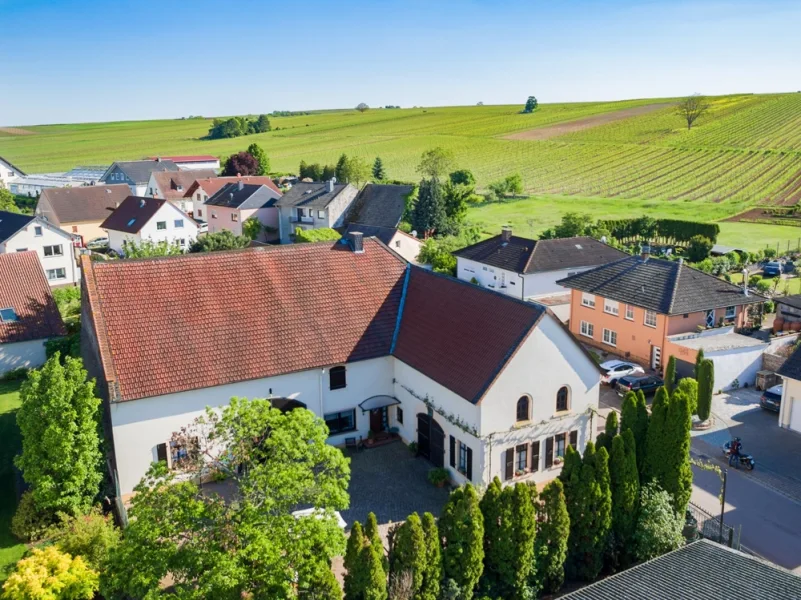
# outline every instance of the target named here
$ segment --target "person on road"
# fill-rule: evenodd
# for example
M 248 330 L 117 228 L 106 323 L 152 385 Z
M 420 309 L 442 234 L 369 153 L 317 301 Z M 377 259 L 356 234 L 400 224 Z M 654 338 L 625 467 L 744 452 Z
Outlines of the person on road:
M 741 445 L 739 437 L 735 437 L 731 442 L 730 447 L 729 462 L 730 466 L 735 465 L 739 462 L 740 447 Z

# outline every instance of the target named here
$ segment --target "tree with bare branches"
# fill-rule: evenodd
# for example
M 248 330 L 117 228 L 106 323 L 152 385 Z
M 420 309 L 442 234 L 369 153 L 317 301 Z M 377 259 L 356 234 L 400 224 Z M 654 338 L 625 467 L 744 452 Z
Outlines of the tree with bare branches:
M 676 107 L 676 112 L 687 124 L 688 131 L 690 130 L 697 119 L 701 117 L 709 108 L 709 104 L 704 96 L 698 94 L 694 94 L 682 100 Z

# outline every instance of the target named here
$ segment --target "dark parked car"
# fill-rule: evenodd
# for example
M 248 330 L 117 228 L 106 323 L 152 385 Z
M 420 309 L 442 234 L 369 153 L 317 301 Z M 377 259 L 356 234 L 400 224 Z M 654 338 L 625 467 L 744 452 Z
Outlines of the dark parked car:
M 764 409 L 779 413 L 782 395 L 783 387 L 781 384 L 772 387 L 765 391 L 763 393 L 760 399 L 760 406 Z
M 781 262 L 777 261 L 770 261 L 763 266 L 763 276 L 780 276 L 783 271 Z
M 626 376 L 619 379 L 616 388 L 618 394 L 622 396 L 629 391 L 637 391 L 642 390 L 645 395 L 654 394 L 659 387 L 664 385 L 663 379 L 657 376 L 647 375 L 645 376 Z

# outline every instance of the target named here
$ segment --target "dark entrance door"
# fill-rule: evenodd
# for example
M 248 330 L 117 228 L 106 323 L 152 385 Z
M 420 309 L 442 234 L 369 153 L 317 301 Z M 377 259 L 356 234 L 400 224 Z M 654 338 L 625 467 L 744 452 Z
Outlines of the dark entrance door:
M 424 413 L 418 413 L 417 418 L 418 448 L 418 453 L 425 457 L 437 467 L 444 467 L 445 434 L 440 425 L 430 416 Z
M 385 409 L 381 408 L 377 409 L 372 409 L 370 412 L 370 430 L 376 433 L 380 432 L 384 429 L 383 424 L 383 413 Z

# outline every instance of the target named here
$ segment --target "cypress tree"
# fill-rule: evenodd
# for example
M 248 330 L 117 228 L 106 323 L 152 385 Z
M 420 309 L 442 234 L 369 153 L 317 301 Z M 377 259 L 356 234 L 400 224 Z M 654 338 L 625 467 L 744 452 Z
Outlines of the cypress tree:
M 612 506 L 612 528 L 616 559 L 624 567 L 630 563 L 631 557 L 630 551 L 637 522 L 636 515 L 638 506 L 639 488 L 639 477 L 636 458 L 636 445 L 632 430 L 627 430 L 613 439 L 609 465 Z
M 644 477 L 641 477 L 641 482 L 647 482 L 654 479 L 663 487 L 663 475 L 665 468 L 667 456 L 677 450 L 666 445 L 669 441 L 666 433 L 669 398 L 668 394 L 664 387 L 660 387 L 656 394 L 652 405 L 646 441 L 646 460 Z
M 622 435 L 627 429 L 632 432 L 635 442 L 638 472 L 642 474 L 644 467 L 644 461 L 646 454 L 646 442 L 648 426 L 648 413 L 644 398 L 631 391 L 625 395 L 622 406 L 620 426 L 620 431 Z
M 691 415 L 688 396 L 680 391 L 675 391 L 671 399 L 668 408 L 666 427 L 667 446 L 670 450 L 665 457 L 665 466 L 661 482 L 663 489 L 671 495 L 674 509 L 677 514 L 683 515 L 691 496 L 693 479 L 689 455 L 691 442 L 690 434 L 691 422 Z
M 369 542 L 360 550 L 360 559 L 363 565 L 364 573 L 364 589 L 363 600 L 387 600 L 387 584 L 386 573 L 382 564 L 381 559 L 376 551 L 371 546 Z
M 378 554 L 383 566 L 385 573 L 388 573 L 389 566 L 388 559 L 384 551 L 384 546 L 378 528 L 377 520 L 374 512 L 369 512 L 364 529 L 364 535 L 371 545 L 371 546 Z
M 513 594 L 507 597 L 523 600 L 528 597 L 528 580 L 535 566 L 534 559 L 534 547 L 536 532 L 536 516 L 535 509 L 528 486 L 522 483 L 518 483 L 513 487 L 507 487 L 504 493 L 509 508 L 506 512 L 509 518 L 504 528 L 509 534 L 513 551 L 513 558 L 507 566 L 509 572 L 505 574 L 505 587 L 511 587 Z
M 474 591 L 482 573 L 484 553 L 483 548 L 484 524 L 477 493 L 472 485 L 467 484 L 451 493 L 439 521 L 439 528 L 443 543 L 442 557 L 444 578 L 452 580 L 458 588 L 460 600 L 472 600 Z
M 416 598 L 422 587 L 426 565 L 426 544 L 421 521 L 419 515 L 415 512 L 409 516 L 405 522 L 397 530 L 390 555 L 390 571 L 393 576 L 405 572 L 411 573 L 413 581 L 412 589 Z
M 422 179 L 419 184 L 417 201 L 414 206 L 411 216 L 413 227 L 422 235 L 428 232 L 435 231 L 442 228 L 446 222 L 446 217 L 445 204 L 441 185 L 437 179 Z
M 625 394 L 622 402 L 620 424 L 620 432 L 623 433 L 626 429 L 634 431 L 637 419 L 637 393 L 630 391 Z
M 640 474 L 640 480 L 642 483 L 645 468 L 648 448 L 647 447 L 647 437 L 650 424 L 650 417 L 643 391 L 638 391 L 637 402 L 636 408 L 637 412 L 636 426 L 633 431 L 635 439 L 638 469 Z
M 681 391 L 687 395 L 689 405 L 691 414 L 697 414 L 698 402 L 698 383 L 696 379 L 688 377 L 681 379 L 676 387 L 675 391 Z
M 433 516 L 429 511 L 423 514 L 422 525 L 426 549 L 426 566 L 423 576 L 423 580 L 419 595 L 419 600 L 438 600 L 440 592 L 440 583 L 442 579 L 442 570 L 441 543 L 440 536 L 436 522 Z
M 301 179 L 305 179 L 308 175 L 308 166 L 305 160 L 301 160 L 299 165 L 298 176 Z
M 696 356 L 695 367 L 695 379 L 699 379 L 700 375 L 699 371 L 699 367 L 701 363 L 704 359 L 704 354 L 703 349 L 699 349 Z
M 673 392 L 676 380 L 676 359 L 674 355 L 671 355 L 668 361 L 667 366 L 665 372 L 664 385 L 669 395 Z
M 616 411 L 612 410 L 608 415 L 605 424 L 605 432 L 610 438 L 614 438 L 618 433 L 618 415 Z
M 492 481 L 483 495 L 479 504 L 483 519 L 484 526 L 483 547 L 484 551 L 483 570 L 481 578 L 481 589 L 493 593 L 498 589 L 500 576 L 499 572 L 505 560 L 509 559 L 507 540 L 503 540 L 502 525 L 501 526 L 503 507 L 502 497 L 503 491 L 500 479 L 496 476 Z
M 380 181 L 386 179 L 386 174 L 384 168 L 383 163 L 380 157 L 376 157 L 372 169 L 372 175 L 375 180 Z
M 361 600 L 364 594 L 366 577 L 361 558 L 361 552 L 366 542 L 360 522 L 356 521 L 353 525 L 348 539 L 344 561 L 344 566 L 346 570 L 344 577 L 344 586 L 345 600 Z
M 710 360 L 703 359 L 697 369 L 699 371 L 698 384 L 697 409 L 696 413 L 701 421 L 706 421 L 710 418 L 714 379 L 714 363 Z
M 335 168 L 335 175 L 338 183 L 348 183 L 348 157 L 344 152 L 339 158 Z
M 562 587 L 565 577 L 564 565 L 567 555 L 568 539 L 570 531 L 570 521 L 562 481 L 557 479 L 547 484 L 540 495 L 540 503 L 538 525 L 535 541 L 535 557 L 536 565 L 529 579 L 535 592 L 541 589 L 548 593 L 555 593 Z

